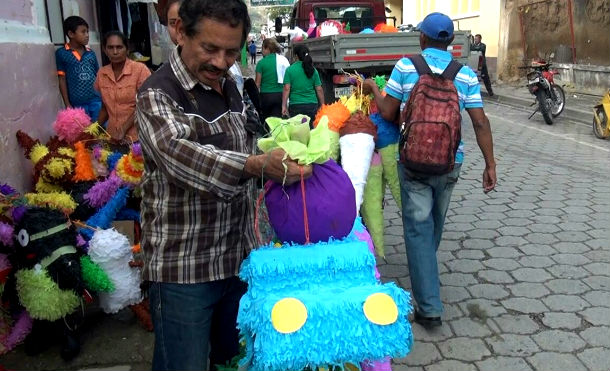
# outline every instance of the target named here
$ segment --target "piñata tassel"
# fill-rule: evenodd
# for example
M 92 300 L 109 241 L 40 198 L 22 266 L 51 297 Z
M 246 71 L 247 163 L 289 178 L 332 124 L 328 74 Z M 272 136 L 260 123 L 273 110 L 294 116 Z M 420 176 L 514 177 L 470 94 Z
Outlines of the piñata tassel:
M 73 180 L 77 182 L 80 181 L 86 181 L 95 180 L 96 178 L 92 165 L 91 159 L 85 145 L 81 140 L 74 145 L 76 152 L 75 160 L 76 164 L 75 169 L 75 174 Z

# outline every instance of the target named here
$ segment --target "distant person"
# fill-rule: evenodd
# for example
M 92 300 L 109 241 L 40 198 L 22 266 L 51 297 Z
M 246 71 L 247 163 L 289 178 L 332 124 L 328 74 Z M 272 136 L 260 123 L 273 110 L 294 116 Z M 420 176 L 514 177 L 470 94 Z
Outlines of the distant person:
M 249 53 L 251 57 L 251 64 L 256 64 L 256 58 L 257 48 L 254 40 L 252 40 L 248 48 Z
M 471 51 L 477 51 L 481 52 L 482 58 L 482 63 L 480 69 L 480 74 L 485 86 L 489 96 L 492 97 L 494 96 L 488 72 L 485 53 L 486 53 L 486 44 L 481 42 L 482 38 L 481 34 L 476 34 L 474 38 L 474 42 L 471 46 Z
M 59 90 L 66 108 L 83 108 L 93 121 L 97 121 L 102 104 L 99 93 L 94 88 L 94 83 L 99 69 L 99 65 L 94 51 L 87 46 L 89 42 L 89 26 L 83 18 L 76 16 L 70 16 L 64 20 L 63 27 L 65 34 L 70 41 L 56 51 L 56 62 L 59 81 Z
M 262 47 L 262 52 L 263 58 L 257 63 L 255 81 L 260 93 L 262 115 L 262 122 L 268 117 L 281 117 L 282 113 L 282 96 L 284 76 L 287 69 L 290 65 L 288 61 L 281 53 L 281 47 L 274 37 L 263 40 Z
M 135 141 L 138 139 L 135 112 L 137 91 L 151 74 L 147 66 L 142 63 L 127 58 L 128 44 L 127 38 L 121 31 L 110 31 L 102 38 L 102 49 L 111 62 L 100 69 L 95 82 L 95 89 L 101 93 L 103 105 L 99 117 L 99 123 L 108 120 L 107 130 L 113 139 L 118 141 L 125 140 Z
M 174 45 L 178 45 L 176 27 L 176 22 L 179 16 L 178 14 L 181 2 L 181 0 L 169 0 L 166 5 L 167 28 L 170 38 Z
M 310 117 L 310 125 L 313 125 L 313 121 L 317 112 L 319 107 L 324 103 L 324 96 L 318 71 L 314 68 L 312 59 L 309 53 L 309 49 L 303 45 L 298 45 L 294 47 L 294 53 L 298 60 L 287 69 L 284 78 L 284 84 L 282 100 L 282 115 L 291 117 L 299 114 L 303 114 Z

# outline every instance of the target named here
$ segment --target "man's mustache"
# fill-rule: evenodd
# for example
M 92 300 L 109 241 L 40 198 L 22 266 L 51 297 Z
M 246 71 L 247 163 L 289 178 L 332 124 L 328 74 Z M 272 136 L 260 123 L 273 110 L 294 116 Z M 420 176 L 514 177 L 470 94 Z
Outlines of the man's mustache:
M 203 64 L 199 66 L 199 71 L 204 71 L 214 73 L 219 73 L 226 72 L 226 69 L 220 69 L 210 64 Z

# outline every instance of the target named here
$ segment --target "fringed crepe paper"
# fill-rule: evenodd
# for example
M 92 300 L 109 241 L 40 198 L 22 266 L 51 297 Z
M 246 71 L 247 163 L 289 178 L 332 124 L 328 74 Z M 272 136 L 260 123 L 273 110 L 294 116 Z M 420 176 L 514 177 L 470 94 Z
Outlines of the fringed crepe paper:
M 378 151 L 381 156 L 381 158 L 383 169 L 383 178 L 385 183 L 387 184 L 396 203 L 400 208 L 401 204 L 401 194 L 398 173 L 397 161 L 398 151 L 398 144 L 394 143 L 380 149 Z
M 33 320 L 30 316 L 27 311 L 23 310 L 16 316 L 16 318 L 10 332 L 2 341 L 4 348 L 4 352 L 0 354 L 6 353 L 14 349 L 18 345 L 23 342 L 32 329 L 33 324 Z
M 270 130 L 270 137 L 258 139 L 258 148 L 266 154 L 276 148 L 282 148 L 288 155 L 291 159 L 297 161 L 300 165 L 321 164 L 325 162 L 329 159 L 330 147 L 329 131 L 326 120 L 314 129 L 310 129 L 308 116 L 302 115 L 298 115 L 288 119 L 284 119 L 273 117 L 267 118 L 266 122 Z
M 275 248 L 271 245 L 253 251 L 243 264 L 239 276 L 249 284 L 249 291 L 241 298 L 238 316 L 238 326 L 246 344 L 246 356 L 239 365 L 253 371 L 274 371 L 335 366 L 343 368 L 346 363 L 356 364 L 368 360 L 383 360 L 387 357 L 404 357 L 411 349 L 413 338 L 407 316 L 412 309 L 409 294 L 394 284 L 379 284 L 375 277 L 375 260 L 361 234 L 365 229 L 360 222 L 356 220 L 353 233 L 343 240 L 306 245 L 285 245 Z
M 363 203 L 360 212 L 374 243 L 376 254 L 381 257 L 385 257 L 383 218 L 383 197 L 384 193 L 383 168 L 381 161 L 381 156 L 376 151 L 373 155 L 364 192 Z
M 86 224 L 91 227 L 105 229 L 110 228 L 111 224 L 116 218 L 117 213 L 126 205 L 129 194 L 129 189 L 125 187 L 121 187 L 114 195 L 103 207 L 99 209 L 97 213 L 87 220 Z M 79 232 L 87 238 L 90 239 L 93 235 L 94 231 L 88 228 L 80 228 Z
M 112 292 L 99 292 L 100 306 L 105 313 L 115 313 L 124 308 L 130 305 L 139 303 L 142 299 L 140 287 L 140 270 L 129 267 L 129 263 L 133 258 L 133 254 L 127 237 L 112 229 L 96 231 L 89 243 L 89 255 L 92 261 L 99 265 L 108 275 L 115 288 Z
M 83 280 L 85 284 L 86 288 L 94 292 L 111 292 L 115 290 L 114 284 L 110 279 L 105 271 L 97 264 L 92 261 L 90 257 L 85 255 L 81 257 L 81 268 L 82 272 Z
M 83 132 L 91 123 L 91 119 L 82 108 L 65 108 L 67 109 L 60 110 L 57 115 L 56 120 L 53 124 L 53 128 L 57 132 L 59 139 L 67 141 L 69 143 L 74 143 Z
M 80 141 L 75 144 L 76 155 L 75 158 L 75 174 L 73 178 L 74 181 L 86 181 L 95 180 L 96 176 L 93 168 L 91 159 L 88 151 L 85 147 L 84 142 Z
M 349 177 L 355 191 L 355 198 L 356 210 L 359 211 L 363 200 L 364 189 L 366 182 L 372 156 L 374 151 L 375 143 L 373 136 L 366 133 L 357 133 L 342 136 L 339 140 L 341 151 L 342 167 Z
M 53 321 L 57 320 L 74 311 L 80 304 L 80 300 L 73 290 L 61 290 L 58 286 L 49 276 L 45 269 L 23 269 L 16 272 L 16 286 L 20 302 L 28 311 L 32 318 Z

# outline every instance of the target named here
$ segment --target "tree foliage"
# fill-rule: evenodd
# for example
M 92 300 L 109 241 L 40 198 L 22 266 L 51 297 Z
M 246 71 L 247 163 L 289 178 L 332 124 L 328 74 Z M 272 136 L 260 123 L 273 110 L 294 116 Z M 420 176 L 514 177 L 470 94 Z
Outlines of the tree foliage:
M 250 11 L 250 15 L 252 27 L 252 32 L 256 32 L 254 33 L 260 32 L 261 26 L 264 22 L 263 17 L 259 12 L 254 12 Z
M 270 8 L 268 11 L 268 19 L 273 21 L 274 20 L 278 17 L 280 17 L 285 20 L 288 20 L 290 17 L 292 9 L 292 7 L 284 6 L 275 6 L 277 7 Z

